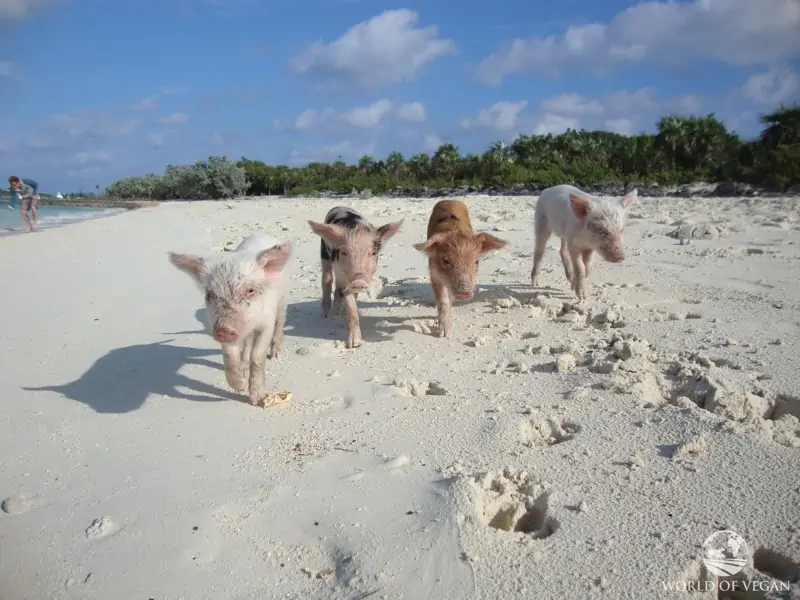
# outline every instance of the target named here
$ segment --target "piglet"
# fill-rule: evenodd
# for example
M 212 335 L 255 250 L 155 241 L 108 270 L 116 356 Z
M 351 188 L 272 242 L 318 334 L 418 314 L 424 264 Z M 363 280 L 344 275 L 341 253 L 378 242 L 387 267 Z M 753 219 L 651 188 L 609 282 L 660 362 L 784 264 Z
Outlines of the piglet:
M 397 233 L 404 220 L 388 223 L 380 227 L 376 228 L 354 209 L 339 206 L 331 209 L 327 214 L 322 224 L 312 221 L 308 221 L 312 231 L 321 237 L 322 295 L 322 314 L 326 319 L 332 307 L 337 314 L 341 309 L 343 303 L 348 332 L 347 348 L 354 348 L 360 346 L 362 342 L 358 310 L 356 301 L 358 293 L 367 291 L 375 271 L 382 246 L 388 240 Z M 331 291 L 335 274 L 335 285 L 333 308 L 331 304 Z
M 191 276 L 205 294 L 206 322 L 209 332 L 221 346 L 227 381 L 232 388 L 241 393 L 248 389 L 250 402 L 256 406 L 265 396 L 265 366 L 267 358 L 276 358 L 283 348 L 289 275 L 286 270 L 292 251 L 290 242 L 283 242 L 262 233 L 256 233 L 243 240 L 234 252 L 217 255 L 209 258 L 188 254 L 169 253 L 169 260 L 177 268 Z
M 455 200 L 441 200 L 434 205 L 427 227 L 427 240 L 413 245 L 416 250 L 426 253 L 428 257 L 429 275 L 436 302 L 440 337 L 450 337 L 452 330 L 451 304 L 453 300 L 469 300 L 474 296 L 480 260 L 490 252 L 503 247 L 508 243 L 486 232 L 478 233 L 473 232 L 467 208 L 464 202 Z
M 637 199 L 637 190 L 634 189 L 619 199 L 598 198 L 569 185 L 559 185 L 542 190 L 536 205 L 534 220 L 535 246 L 531 282 L 534 287 L 538 287 L 543 255 L 550 235 L 554 234 L 561 238 L 560 254 L 566 277 L 579 300 L 586 299 L 588 295 L 586 282 L 593 253 L 598 252 L 607 262 L 620 263 L 625 259 L 622 237 L 629 206 Z

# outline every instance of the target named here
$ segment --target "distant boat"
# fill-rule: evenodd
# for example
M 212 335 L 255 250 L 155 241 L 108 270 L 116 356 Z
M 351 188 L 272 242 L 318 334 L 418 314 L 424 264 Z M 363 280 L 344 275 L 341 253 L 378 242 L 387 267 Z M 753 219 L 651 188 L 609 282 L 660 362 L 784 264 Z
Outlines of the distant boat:
M 56 194 L 55 198 L 59 199 L 63 199 L 63 196 L 60 192 Z

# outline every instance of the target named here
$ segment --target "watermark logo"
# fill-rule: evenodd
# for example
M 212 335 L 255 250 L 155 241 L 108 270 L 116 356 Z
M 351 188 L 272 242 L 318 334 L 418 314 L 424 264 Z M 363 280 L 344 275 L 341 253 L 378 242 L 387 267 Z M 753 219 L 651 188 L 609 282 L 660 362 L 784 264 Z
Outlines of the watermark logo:
M 729 530 L 721 530 L 710 535 L 704 542 L 702 546 L 702 561 L 709 572 L 719 577 L 731 576 L 740 572 L 745 566 L 748 554 L 748 549 L 745 540 L 736 532 Z

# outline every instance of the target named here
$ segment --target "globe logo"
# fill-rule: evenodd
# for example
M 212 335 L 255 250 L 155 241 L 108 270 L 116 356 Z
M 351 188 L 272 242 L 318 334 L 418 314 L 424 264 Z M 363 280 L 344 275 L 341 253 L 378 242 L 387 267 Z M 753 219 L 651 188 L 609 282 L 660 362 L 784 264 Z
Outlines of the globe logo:
M 707 569 L 713 574 L 719 577 L 730 576 L 737 574 L 743 569 L 747 561 L 748 549 L 745 540 L 736 532 L 728 530 L 722 530 L 714 533 L 705 540 L 702 547 L 702 560 Z

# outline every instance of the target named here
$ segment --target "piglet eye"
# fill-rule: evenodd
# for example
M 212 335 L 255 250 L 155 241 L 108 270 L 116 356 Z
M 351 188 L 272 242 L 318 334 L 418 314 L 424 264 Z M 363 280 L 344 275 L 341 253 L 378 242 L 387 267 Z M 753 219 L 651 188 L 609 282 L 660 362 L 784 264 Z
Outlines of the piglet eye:
M 205 300 L 208 302 L 212 302 L 214 300 L 215 296 L 213 292 L 209 291 L 208 291 L 205 296 Z
M 257 294 L 257 290 L 256 288 L 251 286 L 247 288 L 245 292 L 245 296 L 248 298 L 252 298 L 253 297 Z
M 349 254 L 345 251 L 340 251 L 341 256 L 346 256 Z

